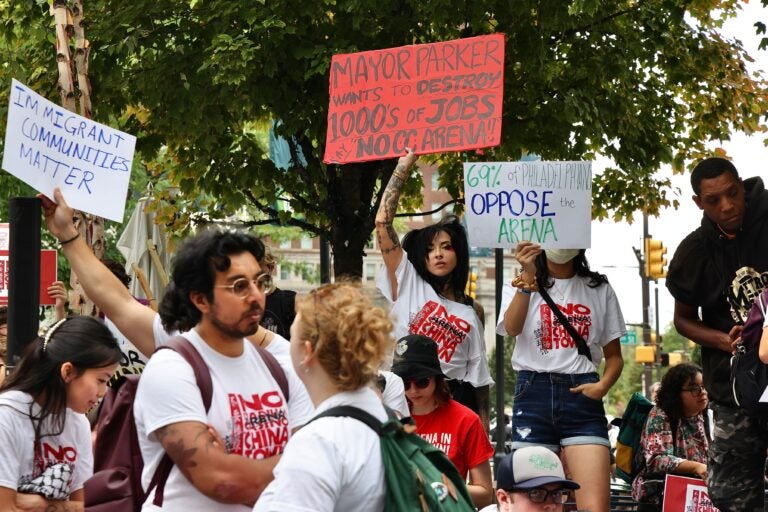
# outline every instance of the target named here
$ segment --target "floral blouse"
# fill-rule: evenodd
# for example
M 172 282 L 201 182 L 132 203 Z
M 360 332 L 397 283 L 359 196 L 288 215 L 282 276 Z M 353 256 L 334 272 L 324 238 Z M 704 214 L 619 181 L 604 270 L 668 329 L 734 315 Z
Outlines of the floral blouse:
M 709 443 L 705 427 L 705 421 L 706 409 L 698 415 L 680 420 L 676 429 L 675 446 L 671 446 L 673 441 L 670 420 L 663 410 L 654 406 L 651 410 L 641 437 L 640 445 L 644 456 L 645 466 L 632 483 L 632 494 L 635 501 L 647 503 L 657 503 L 664 484 L 664 474 L 673 472 L 684 460 L 707 463 L 707 452 Z M 655 480 L 654 484 L 650 484 L 651 479 Z

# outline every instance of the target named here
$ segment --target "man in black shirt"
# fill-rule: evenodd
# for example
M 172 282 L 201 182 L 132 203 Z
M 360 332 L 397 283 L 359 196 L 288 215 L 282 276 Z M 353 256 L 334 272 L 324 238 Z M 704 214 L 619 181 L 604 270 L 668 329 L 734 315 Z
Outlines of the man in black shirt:
M 273 286 L 271 289 L 266 291 L 266 296 L 265 309 L 260 324 L 265 328 L 280 335 L 285 339 L 290 340 L 290 328 L 295 316 L 295 302 L 296 292 L 289 290 L 283 290 Z M 263 259 L 259 263 L 262 268 L 271 275 L 274 276 L 276 267 L 276 261 L 268 246 L 265 246 L 265 254 Z
M 724 158 L 708 158 L 698 163 L 692 172 L 691 182 L 694 193 L 693 200 L 704 213 L 700 227 L 692 232 L 681 242 L 670 264 L 666 285 L 675 299 L 674 321 L 678 332 L 701 346 L 704 385 L 708 392 L 715 417 L 714 440 L 709 450 L 708 483 L 710 497 L 720 510 L 763 510 L 766 449 L 766 435 L 756 419 L 748 416 L 734 401 L 730 383 L 730 359 L 740 335 L 742 326 L 756 297 L 768 282 L 768 195 L 760 177 L 755 177 L 742 181 L 732 163 Z

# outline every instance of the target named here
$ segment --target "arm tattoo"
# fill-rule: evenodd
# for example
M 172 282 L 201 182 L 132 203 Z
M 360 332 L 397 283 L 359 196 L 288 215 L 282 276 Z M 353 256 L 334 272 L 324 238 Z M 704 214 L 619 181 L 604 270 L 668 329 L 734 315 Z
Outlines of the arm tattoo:
M 177 429 L 172 426 L 168 426 L 158 430 L 156 436 L 159 442 L 164 446 L 165 450 L 178 468 L 193 485 L 194 483 L 189 469 L 196 467 L 197 463 L 192 459 L 197 451 L 197 447 L 186 448 L 183 438 L 173 438 L 179 434 Z M 200 435 L 198 434 L 195 439 Z
M 399 238 L 392 225 L 388 224 L 386 227 L 387 234 L 392 245 L 392 247 L 388 248 L 383 248 L 381 236 L 378 235 L 379 246 L 381 249 L 382 254 L 387 254 L 393 252 L 399 248 L 400 248 L 400 243 Z
M 387 216 L 388 219 L 392 220 L 397 209 L 398 203 L 405 181 L 396 174 L 393 174 L 385 190 L 383 200 L 384 205 Z

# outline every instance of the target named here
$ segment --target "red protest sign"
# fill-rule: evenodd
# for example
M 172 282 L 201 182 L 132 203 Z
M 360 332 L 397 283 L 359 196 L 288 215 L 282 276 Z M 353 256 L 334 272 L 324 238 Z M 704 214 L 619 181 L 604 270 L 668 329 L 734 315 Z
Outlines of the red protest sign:
M 49 296 L 47 290 L 57 279 L 57 250 L 40 250 L 40 280 L 39 301 L 40 305 L 55 305 L 55 299 Z M 9 297 L 9 291 L 8 287 L 10 267 L 9 262 L 9 251 L 5 250 L 0 250 L 0 306 L 7 305 Z
M 503 91 L 504 34 L 494 34 L 444 42 L 409 46 L 333 56 L 330 71 L 330 101 L 324 162 L 341 164 L 400 156 L 411 146 L 420 154 L 481 148 L 498 145 L 500 141 Z
M 680 476 L 678 475 L 666 474 L 663 507 L 663 512 L 719 512 L 712 502 L 709 498 L 706 482 L 698 479 Z

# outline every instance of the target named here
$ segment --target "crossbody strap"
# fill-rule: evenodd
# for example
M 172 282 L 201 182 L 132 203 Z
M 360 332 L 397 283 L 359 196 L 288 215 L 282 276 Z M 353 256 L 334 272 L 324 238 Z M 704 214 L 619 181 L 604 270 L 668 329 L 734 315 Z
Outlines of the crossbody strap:
M 212 401 L 212 379 L 207 365 L 195 347 L 184 336 L 175 336 L 156 349 L 156 352 L 163 349 L 171 349 L 178 353 L 189 363 L 193 370 L 197 385 L 200 391 L 204 406 L 207 414 Z M 164 495 L 164 486 L 175 463 L 166 452 L 158 466 L 151 480 L 146 492 L 147 496 L 156 488 L 153 504 L 158 507 L 162 507 Z
M 543 286 L 539 286 L 539 293 L 575 342 L 577 347 L 578 354 L 585 356 L 590 362 L 593 362 L 591 353 L 586 342 L 580 334 L 575 329 L 571 323 L 567 319 L 559 308 L 554 302 Z
M 359 408 L 353 406 L 343 405 L 330 408 L 313 417 L 307 424 L 320 418 L 327 417 L 350 417 L 364 423 L 378 434 L 381 435 L 382 428 L 382 422 L 369 413 Z
M 269 370 L 272 376 L 279 386 L 284 396 L 286 401 L 290 401 L 289 391 L 289 387 L 286 374 L 282 367 L 273 354 L 261 346 L 254 344 L 254 346 Z

